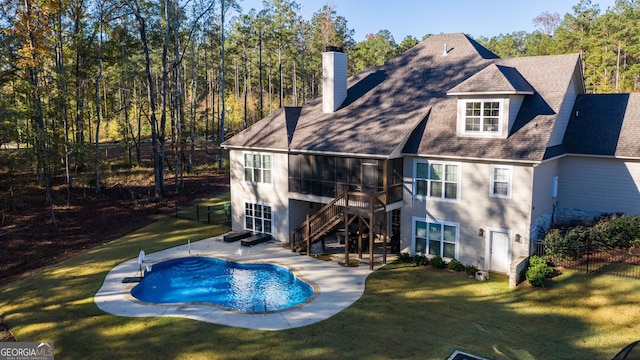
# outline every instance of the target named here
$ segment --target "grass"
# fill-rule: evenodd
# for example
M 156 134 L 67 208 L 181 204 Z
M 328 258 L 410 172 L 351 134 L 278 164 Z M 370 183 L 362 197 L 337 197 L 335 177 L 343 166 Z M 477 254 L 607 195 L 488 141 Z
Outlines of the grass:
M 230 201 L 230 195 L 228 192 L 220 197 L 203 201 L 196 205 L 191 205 L 183 207 L 179 207 L 177 215 L 181 218 L 196 220 L 200 222 L 207 222 L 211 219 L 211 223 L 220 223 L 226 220 L 224 205 Z
M 493 359 L 608 359 L 628 343 L 640 338 L 640 281 L 604 276 L 589 276 L 575 272 L 566 272 L 553 280 L 548 288 L 523 287 L 509 291 L 506 277 L 494 276 L 488 281 L 482 282 L 445 271 L 432 271 L 419 266 L 391 264 L 375 272 L 368 278 L 364 296 L 349 308 L 326 320 L 306 327 L 274 332 L 242 329 L 177 318 L 131 318 L 115 316 L 102 312 L 93 302 L 93 296 L 100 286 L 107 272 L 118 263 L 136 257 L 141 248 L 147 253 L 222 233 L 226 228 L 167 217 L 128 236 L 12 283 L 0 295 L 0 313 L 20 341 L 55 341 L 56 358 L 66 359 L 85 358 L 100 359 L 129 358 L 168 359 L 346 359 L 356 358 L 377 359 L 445 359 L 456 349 Z

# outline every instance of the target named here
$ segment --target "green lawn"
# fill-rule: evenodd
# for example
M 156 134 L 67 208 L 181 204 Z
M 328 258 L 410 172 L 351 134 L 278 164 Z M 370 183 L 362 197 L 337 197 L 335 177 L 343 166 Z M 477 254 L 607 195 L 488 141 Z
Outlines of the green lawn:
M 456 274 L 428 270 L 422 267 L 393 264 L 374 272 L 367 281 L 365 295 L 349 308 L 327 320 L 306 327 L 276 332 L 240 329 L 178 318 L 131 318 L 114 316 L 100 311 L 92 300 L 108 271 L 118 263 L 136 257 L 141 248 L 147 253 L 222 233 L 226 228 L 168 217 L 114 242 L 75 257 L 11 284 L 0 295 L 0 312 L 20 341 L 55 341 L 56 359 L 408 359 L 445 359 L 456 349 L 493 359 L 609 359 L 624 345 L 640 338 L 640 281 L 604 276 L 588 276 L 574 272 L 567 272 L 556 278 L 548 288 L 523 287 L 509 291 L 507 278 L 494 276 L 485 283 Z

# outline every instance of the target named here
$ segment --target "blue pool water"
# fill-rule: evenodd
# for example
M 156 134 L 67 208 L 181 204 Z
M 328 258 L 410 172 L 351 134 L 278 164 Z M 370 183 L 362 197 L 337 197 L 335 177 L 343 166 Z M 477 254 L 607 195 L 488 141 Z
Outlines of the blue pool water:
M 150 272 L 146 272 L 142 281 L 131 290 L 131 295 L 142 301 L 161 304 L 174 303 L 211 303 L 235 310 L 250 312 L 259 312 L 268 311 L 274 311 L 293 307 L 306 301 L 313 293 L 312 286 L 297 278 L 289 269 L 269 264 L 242 264 L 214 258 L 200 257 L 187 257 L 174 259 L 154 264 Z

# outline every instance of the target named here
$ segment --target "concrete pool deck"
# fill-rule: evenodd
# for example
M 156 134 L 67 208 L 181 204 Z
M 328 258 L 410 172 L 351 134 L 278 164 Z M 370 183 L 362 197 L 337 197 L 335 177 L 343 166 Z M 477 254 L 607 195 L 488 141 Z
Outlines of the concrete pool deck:
M 250 247 L 241 246 L 239 242 L 227 243 L 222 241 L 222 236 L 219 236 L 145 255 L 144 266 L 177 257 L 200 256 L 215 257 L 238 262 L 267 263 L 279 265 L 289 268 L 300 278 L 314 287 L 314 293 L 311 300 L 297 307 L 275 312 L 250 314 L 226 310 L 214 305 L 196 304 L 186 304 L 164 305 L 144 303 L 132 297 L 130 291 L 137 283 L 122 283 L 125 277 L 139 276 L 138 256 L 114 267 L 107 275 L 102 286 L 94 296 L 94 300 L 98 307 L 104 311 L 115 315 L 133 317 L 143 317 L 166 316 L 181 317 L 223 325 L 262 330 L 281 330 L 309 325 L 330 317 L 343 310 L 355 302 L 364 292 L 366 278 L 371 272 L 367 263 L 356 267 L 346 267 L 339 265 L 337 261 L 325 261 L 291 252 L 283 243 L 269 242 Z M 357 254 L 352 254 L 352 258 L 357 258 Z M 343 254 L 339 260 L 345 260 Z

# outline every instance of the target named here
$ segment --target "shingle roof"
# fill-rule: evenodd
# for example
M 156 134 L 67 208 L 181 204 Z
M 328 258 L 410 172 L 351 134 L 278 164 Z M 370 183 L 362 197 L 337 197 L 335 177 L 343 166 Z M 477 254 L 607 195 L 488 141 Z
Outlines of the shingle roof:
M 284 107 L 237 134 L 223 143 L 226 146 L 234 147 L 235 146 L 240 147 L 262 149 L 279 149 L 284 150 L 288 149 L 289 142 L 297 124 L 301 109 L 300 107 Z
M 303 106 L 288 147 L 293 150 L 388 156 L 402 146 L 412 131 L 425 117 L 433 106 L 437 106 L 437 100 L 446 96 L 446 91 L 491 63 L 496 56 L 462 33 L 432 36 L 383 66 L 369 68 L 349 78 L 347 99 L 335 113 L 322 113 L 322 98 L 316 98 Z M 288 148 L 285 144 L 287 137 L 279 128 L 285 125 L 285 115 L 282 110 L 258 122 L 222 144 L 229 147 Z M 446 42 L 448 50 L 447 56 L 443 56 L 443 46 Z
M 483 94 L 524 94 L 533 95 L 535 90 L 519 72 L 515 68 L 495 64 L 491 64 L 473 76 L 448 91 L 448 95 Z
M 325 152 L 349 154 L 389 156 L 402 150 L 406 153 L 431 156 L 503 159 L 510 160 L 543 161 L 556 118 L 579 62 L 578 54 L 500 59 L 463 33 L 432 36 L 383 66 L 369 68 L 349 78 L 347 99 L 335 113 L 323 113 L 321 98 L 317 98 L 300 108 L 298 118 L 293 110 L 282 110 L 260 121 L 223 144 L 230 147 L 246 147 L 288 149 L 295 151 Z M 511 131 L 507 139 L 458 137 L 456 132 L 457 116 L 457 96 L 447 96 L 447 91 L 457 89 L 463 91 L 503 91 L 535 94 L 526 95 Z M 449 51 L 443 55 L 444 43 Z
M 387 156 L 402 145 L 411 132 L 425 117 L 431 108 L 438 105 L 438 99 L 446 96 L 446 91 L 489 64 L 491 60 L 484 59 L 477 49 L 478 45 L 464 34 L 453 34 L 432 36 L 383 66 L 370 68 L 349 79 L 347 100 L 336 112 L 327 114 L 322 112 L 321 99 L 316 99 L 303 107 L 298 125 L 290 146 L 293 149 L 351 154 L 367 154 Z M 446 42 L 448 50 L 447 56 L 443 56 L 443 47 Z
M 534 95 L 526 96 L 509 134 L 506 139 L 461 137 L 457 136 L 456 122 L 457 100 L 454 96 L 439 100 L 439 108 L 432 113 L 423 134 L 418 152 L 419 155 L 515 160 L 520 161 L 540 161 L 544 159 L 545 150 L 549 142 L 556 118 L 564 101 L 564 97 L 579 62 L 579 55 L 562 55 L 513 58 L 496 60 L 494 64 L 516 69 L 535 91 Z
M 640 158 L 640 94 L 592 94 L 578 96 L 563 141 L 566 152 L 580 154 Z

